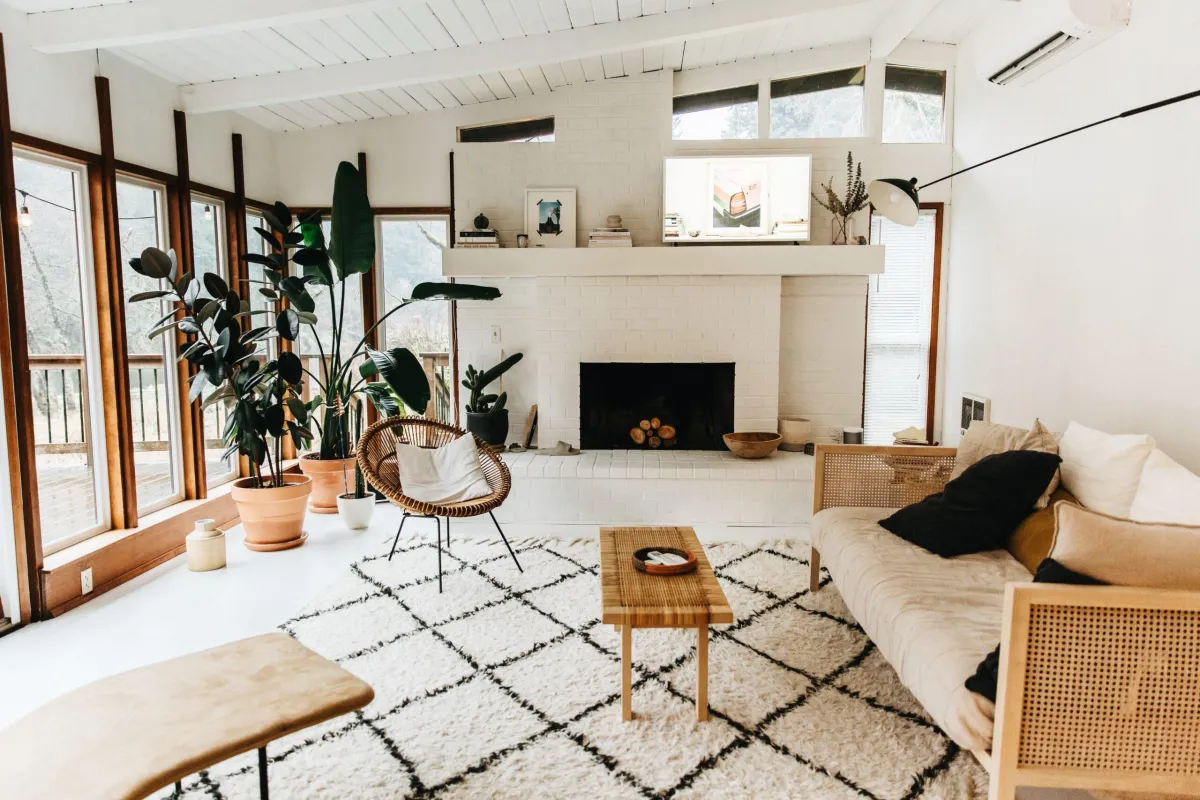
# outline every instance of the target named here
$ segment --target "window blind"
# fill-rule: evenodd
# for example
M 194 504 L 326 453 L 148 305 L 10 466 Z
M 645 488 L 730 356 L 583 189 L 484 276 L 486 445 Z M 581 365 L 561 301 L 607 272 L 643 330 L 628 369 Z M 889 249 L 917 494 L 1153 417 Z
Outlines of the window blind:
M 868 298 L 867 341 L 864 410 L 864 440 L 866 444 L 883 445 L 892 443 L 894 433 L 911 426 L 925 427 L 929 398 L 929 366 L 937 211 L 921 210 L 916 226 L 906 227 L 889 221 L 879 215 L 873 215 L 871 225 L 871 243 L 886 245 L 884 275 L 871 276 Z

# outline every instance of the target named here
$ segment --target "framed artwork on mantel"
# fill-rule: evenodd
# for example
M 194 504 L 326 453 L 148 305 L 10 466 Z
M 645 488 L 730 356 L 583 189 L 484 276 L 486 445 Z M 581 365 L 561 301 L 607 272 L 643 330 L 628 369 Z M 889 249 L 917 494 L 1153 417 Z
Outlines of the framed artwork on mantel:
M 529 239 L 529 247 L 546 248 L 576 248 L 576 190 L 568 188 L 529 188 L 525 194 L 525 229 Z

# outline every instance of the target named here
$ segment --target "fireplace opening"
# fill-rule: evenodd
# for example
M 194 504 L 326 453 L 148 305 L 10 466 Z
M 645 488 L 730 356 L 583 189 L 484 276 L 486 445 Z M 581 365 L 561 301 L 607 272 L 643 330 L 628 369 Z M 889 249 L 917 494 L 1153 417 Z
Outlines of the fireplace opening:
M 724 450 L 723 434 L 733 431 L 735 370 L 734 363 L 580 363 L 580 442 L 583 449 L 653 449 Z

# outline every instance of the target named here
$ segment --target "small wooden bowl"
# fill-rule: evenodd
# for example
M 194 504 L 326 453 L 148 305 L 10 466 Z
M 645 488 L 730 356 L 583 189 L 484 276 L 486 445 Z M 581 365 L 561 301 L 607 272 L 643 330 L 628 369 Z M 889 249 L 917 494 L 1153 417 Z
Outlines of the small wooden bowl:
M 676 575 L 689 573 L 697 569 L 697 562 L 695 556 L 689 551 L 675 548 L 663 547 L 648 547 L 636 551 L 632 556 L 634 565 L 637 570 L 650 575 Z M 671 566 L 646 563 L 645 559 L 653 551 L 674 554 L 686 558 L 688 562 L 681 565 Z
M 764 432 L 736 432 L 725 434 L 723 438 L 728 448 L 739 458 L 752 459 L 759 459 L 767 457 L 774 453 L 782 441 L 782 436 L 776 433 Z

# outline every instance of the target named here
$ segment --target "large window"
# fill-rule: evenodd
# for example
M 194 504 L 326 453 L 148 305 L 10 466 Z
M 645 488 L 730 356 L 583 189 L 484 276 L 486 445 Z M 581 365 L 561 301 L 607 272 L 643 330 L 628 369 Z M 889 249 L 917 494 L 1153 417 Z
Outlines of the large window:
M 447 246 L 449 225 L 446 217 L 386 217 L 378 220 L 383 283 L 379 314 L 385 313 L 410 296 L 414 287 L 420 283 L 441 281 L 441 250 Z M 451 358 L 451 334 L 450 303 L 437 301 L 415 304 L 387 318 L 384 324 L 384 340 L 387 348 L 406 347 L 419 357 L 431 383 L 432 409 L 438 419 L 453 420 L 453 380 Z
M 932 404 L 936 353 L 933 335 L 940 261 L 937 247 L 941 222 L 938 209 L 921 209 L 916 226 L 902 226 L 874 214 L 871 223 L 871 243 L 886 245 L 884 275 L 872 276 L 868 297 L 868 307 L 864 418 L 865 442 L 873 445 L 892 444 L 894 433 L 910 427 L 926 428 L 927 437 L 932 441 Z
M 99 346 L 95 314 L 96 305 L 90 243 L 86 227 L 87 212 L 82 169 L 71 164 L 25 155 L 14 158 L 28 343 L 41 532 L 44 551 L 48 554 L 107 528 L 110 520 L 103 432 L 103 410 L 100 404 Z
M 754 139 L 759 137 L 758 112 L 758 85 L 752 85 L 723 90 L 675 97 L 673 104 L 672 137 L 676 140 L 735 140 Z
M 194 268 L 197 281 L 205 274 L 213 273 L 228 281 L 229 271 L 226 256 L 225 208 L 219 200 L 194 195 L 191 204 Z M 223 403 L 218 402 L 207 407 L 203 413 L 203 431 L 207 478 L 207 484 L 210 488 L 227 482 L 238 476 L 238 466 L 236 456 L 231 456 L 227 459 L 222 458 L 225 448 L 222 436 L 227 419 L 227 409 Z M 202 398 L 207 398 L 215 389 L 210 386 L 203 390 Z
M 857 137 L 863 135 L 863 122 L 865 67 L 855 67 L 836 71 L 772 81 L 770 89 L 771 99 L 771 138 L 828 138 Z
M 888 143 L 942 143 L 945 138 L 945 110 L 946 72 L 941 71 L 886 65 L 883 122 L 883 142 Z
M 137 500 L 139 511 L 145 513 L 182 499 L 182 456 L 180 445 L 177 394 L 177 374 L 171 336 L 161 336 L 152 340 L 146 335 L 170 309 L 167 301 L 128 303 L 129 298 L 136 294 L 163 288 L 159 282 L 136 273 L 128 264 L 147 247 L 166 249 L 164 192 L 161 187 L 123 178 L 117 182 L 118 221 L 126 315 L 126 327 Z

